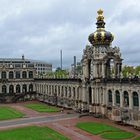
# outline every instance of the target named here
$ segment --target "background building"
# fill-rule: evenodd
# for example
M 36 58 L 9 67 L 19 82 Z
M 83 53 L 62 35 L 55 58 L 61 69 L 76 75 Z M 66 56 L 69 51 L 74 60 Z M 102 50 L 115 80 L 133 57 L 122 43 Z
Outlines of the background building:
M 29 59 L 25 59 L 24 55 L 23 54 L 22 58 L 0 58 L 0 64 L 4 64 L 9 65 L 11 64 L 15 67 L 17 67 L 25 63 L 26 63 L 26 65 L 30 67 L 31 66 L 33 66 L 35 69 L 35 74 L 36 76 L 40 76 L 49 72 L 52 72 L 52 64 L 50 64 L 44 61 Z
M 52 72 L 52 64 L 50 64 L 44 61 L 36 60 L 29 60 L 32 64 L 33 62 L 34 67 L 36 70 L 36 75 L 39 76 L 43 76 L 41 75 L 45 74 L 49 72 Z
M 0 58 L 0 102 L 14 102 L 19 100 L 34 99 L 35 97 L 35 86 L 34 79 L 38 76 L 36 75 L 46 73 L 52 70 L 52 65 L 45 62 L 40 61 L 36 60 L 25 59 L 23 55 L 22 58 Z
M 29 61 L 22 59 L 14 59 L 10 58 L 6 59 L 2 58 L 0 60 L 0 102 L 14 102 L 19 100 L 34 99 L 35 97 L 35 84 L 34 86 L 35 70 L 34 65 Z

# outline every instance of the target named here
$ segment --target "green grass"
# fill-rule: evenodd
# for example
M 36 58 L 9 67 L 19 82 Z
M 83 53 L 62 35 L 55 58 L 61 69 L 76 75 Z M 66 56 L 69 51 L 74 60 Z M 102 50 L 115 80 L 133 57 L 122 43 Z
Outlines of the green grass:
M 134 133 L 130 132 L 120 131 L 122 132 L 110 132 L 102 134 L 101 137 L 105 139 L 114 139 L 112 140 L 119 139 L 126 139 L 134 137 L 136 135 Z
M 55 131 L 54 130 L 47 127 L 33 126 L 29 126 L 27 127 L 17 128 L 6 130 L 4 130 L 0 131 L 0 140 L 67 140 L 69 139 L 59 133 Z
M 122 131 L 120 129 L 106 124 L 93 122 L 80 122 L 76 124 L 77 127 L 86 131 L 95 135 L 105 132 L 110 131 Z
M 140 136 L 139 136 L 134 139 L 135 140 L 140 140 Z
M 56 112 L 60 111 L 60 109 L 56 107 L 47 105 L 42 103 L 29 103 L 24 106 L 27 107 L 39 112 Z
M 24 116 L 24 114 L 18 111 L 13 108 L 5 106 L 1 106 L 0 109 L 0 120 L 4 120 L 11 119 L 19 118 Z
M 101 137 L 105 139 L 114 139 L 112 140 L 119 139 L 127 139 L 135 136 L 135 134 L 131 132 L 127 132 L 115 127 L 102 123 L 92 122 L 80 122 L 76 124 L 77 127 L 90 133 L 95 134 L 93 135 L 101 134 Z M 140 139 L 136 139 L 136 140 L 140 140 Z

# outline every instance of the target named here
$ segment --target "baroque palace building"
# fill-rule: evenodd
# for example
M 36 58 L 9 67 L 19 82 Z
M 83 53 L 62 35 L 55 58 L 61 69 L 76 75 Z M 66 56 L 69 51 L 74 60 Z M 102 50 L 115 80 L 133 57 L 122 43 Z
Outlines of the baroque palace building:
M 22 58 L 23 59 L 2 59 L 1 57 L 0 62 L 0 102 L 14 102 L 18 100 L 33 99 L 35 98 L 35 83 L 34 85 L 35 69 L 33 63 L 32 63 L 29 61 Z
M 34 68 L 30 68 L 23 63 L 20 68 L 16 68 L 13 66 L 7 65 L 9 66 L 3 65 L 1 66 L 2 72 L 7 69 L 8 73 L 4 74 L 5 76 L 1 78 L 1 84 L 2 88 L 1 97 L 8 94 L 15 95 L 21 93 L 22 96 L 17 96 L 17 100 L 33 99 L 35 98 L 43 102 L 58 106 L 72 109 L 76 111 L 88 112 L 93 115 L 97 117 L 101 116 L 116 121 L 122 121 L 128 124 L 133 125 L 136 127 L 140 127 L 140 80 L 138 77 L 132 78 L 124 78 L 121 72 L 122 64 L 122 60 L 120 50 L 118 47 L 112 47 L 112 42 L 115 38 L 111 32 L 105 30 L 105 24 L 104 20 L 103 11 L 98 9 L 97 23 L 96 21 L 97 28 L 95 32 L 89 35 L 88 40 L 89 38 L 90 45 L 87 45 L 83 51 L 82 60 L 81 59 L 82 67 L 82 78 L 76 79 L 72 78 L 66 79 L 62 78 L 56 79 L 52 78 L 52 79 L 35 78 L 33 73 L 32 78 L 29 78 L 29 72 L 32 70 L 34 72 Z M 21 79 L 17 78 L 10 78 L 11 69 L 15 77 L 15 69 L 20 69 L 22 75 Z M 10 91 L 6 94 L 5 88 L 2 86 L 8 86 L 6 89 Z M 27 78 L 24 78 L 23 71 L 27 72 L 26 74 Z M 24 84 L 28 85 L 25 91 L 23 86 Z M 17 85 L 20 85 L 20 93 L 17 89 Z M 32 83 L 32 90 L 28 87 Z M 14 85 L 14 87 L 10 89 L 10 85 Z M 4 77 L 9 75 L 8 79 Z M 6 99 L 10 99 L 15 97 L 8 98 Z
M 35 85 L 37 94 L 37 98 L 41 101 L 55 105 L 61 106 L 62 107 L 71 108 L 75 110 L 87 111 L 95 116 L 103 116 L 115 121 L 122 121 L 128 124 L 133 125 L 136 127 L 140 127 L 140 82 L 139 78 L 123 78 L 121 72 L 122 64 L 122 60 L 120 50 L 118 47 L 112 47 L 112 42 L 114 38 L 113 34 L 110 32 L 105 30 L 105 24 L 104 19 L 103 12 L 101 9 L 96 13 L 98 13 L 96 25 L 98 26 L 95 32 L 89 35 L 88 40 L 89 38 L 90 45 L 87 45 L 83 52 L 82 59 L 81 63 L 82 63 L 82 79 L 35 79 Z

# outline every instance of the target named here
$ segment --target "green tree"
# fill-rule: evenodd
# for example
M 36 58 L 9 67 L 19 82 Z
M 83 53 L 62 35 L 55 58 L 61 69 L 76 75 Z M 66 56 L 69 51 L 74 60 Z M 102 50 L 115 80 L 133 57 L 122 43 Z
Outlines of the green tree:
M 135 69 L 135 75 L 139 75 L 140 73 L 140 66 L 136 66 Z
M 55 77 L 61 78 L 65 78 L 68 77 L 69 73 L 68 71 L 64 70 L 63 70 L 59 67 L 57 68 L 56 69 L 54 73 Z
M 133 66 L 124 66 L 122 69 L 122 73 L 125 78 L 126 76 L 127 78 L 128 74 L 134 75 L 135 74 L 135 70 Z

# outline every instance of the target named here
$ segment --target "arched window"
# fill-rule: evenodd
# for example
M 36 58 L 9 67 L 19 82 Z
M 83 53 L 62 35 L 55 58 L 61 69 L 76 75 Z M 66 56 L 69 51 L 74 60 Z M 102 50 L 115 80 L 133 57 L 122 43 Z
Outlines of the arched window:
M 90 86 L 89 89 L 89 104 L 92 104 L 92 90 Z M 77 98 L 79 93 L 80 92 L 77 92 Z
M 79 86 L 77 89 L 77 94 L 76 92 L 77 96 L 77 99 L 79 99 Z M 89 91 L 90 90 L 89 92 L 92 94 L 92 91 L 90 87 Z
M 116 104 L 120 104 L 120 94 L 118 90 L 115 92 L 116 96 Z
M 108 92 L 108 102 L 111 103 L 112 103 L 112 91 L 110 89 Z
M 13 79 L 14 78 L 14 74 L 13 71 L 10 71 L 9 74 L 9 79 Z
M 30 84 L 29 87 L 29 91 L 32 92 L 33 90 L 33 84 Z
M 33 78 L 33 71 L 29 71 L 29 78 Z
M 67 87 L 65 87 L 65 97 L 67 97 Z
M 139 104 L 139 97 L 137 92 L 133 92 L 133 106 L 137 106 L 138 108 Z
M 57 94 L 57 86 L 55 86 L 55 94 Z
M 15 86 L 11 85 L 9 87 L 9 93 L 14 93 L 14 87 Z
M 16 93 L 20 93 L 20 85 L 16 85 Z
M 20 76 L 20 71 L 16 71 L 16 78 L 18 79 L 22 78 Z
M 27 91 L 27 85 L 24 84 L 22 88 L 23 93 L 26 93 Z
M 49 94 L 51 94 L 51 85 L 49 85 Z
M 2 79 L 6 79 L 7 75 L 6 77 L 6 71 L 2 71 L 1 76 Z
M 2 88 L 2 93 L 7 93 L 7 89 L 6 85 L 3 85 Z
M 73 97 L 75 100 L 75 87 L 73 87 Z
M 27 78 L 27 73 L 28 72 L 24 71 L 22 73 L 22 78 Z
M 129 106 L 129 99 L 128 92 L 126 91 L 124 91 L 124 106 Z
M 64 91 L 63 92 L 64 89 L 62 85 L 61 90 L 61 97 L 63 97 Z

